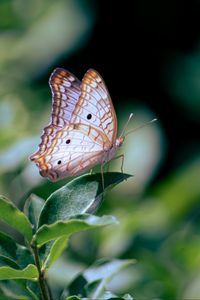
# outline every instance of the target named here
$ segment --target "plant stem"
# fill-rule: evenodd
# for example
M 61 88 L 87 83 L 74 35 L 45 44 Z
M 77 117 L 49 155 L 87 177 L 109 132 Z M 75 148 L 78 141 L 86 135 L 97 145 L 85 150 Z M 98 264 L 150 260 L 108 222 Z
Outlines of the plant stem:
M 39 275 L 38 282 L 39 284 L 42 297 L 42 300 L 51 300 L 52 298 L 50 296 L 49 291 L 47 287 L 47 285 L 45 281 L 44 274 L 41 269 L 39 257 L 38 253 L 38 249 L 35 243 L 31 245 L 33 252 L 35 263 L 38 270 Z

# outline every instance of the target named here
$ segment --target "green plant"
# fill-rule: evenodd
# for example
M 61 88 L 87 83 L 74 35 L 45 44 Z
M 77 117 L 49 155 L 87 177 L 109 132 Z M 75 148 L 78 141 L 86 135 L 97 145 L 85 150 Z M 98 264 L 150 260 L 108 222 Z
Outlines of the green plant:
M 48 271 L 53 264 L 61 255 L 67 247 L 70 236 L 79 231 L 95 229 L 107 225 L 116 224 L 117 220 L 112 216 L 96 216 L 93 214 L 101 203 L 104 191 L 102 189 L 101 174 L 95 174 L 80 176 L 56 191 L 45 201 L 37 196 L 33 194 L 25 201 L 24 212 L 20 211 L 11 201 L 2 196 L 0 198 L 0 219 L 5 222 L 23 235 L 25 241 L 23 245 L 18 244 L 12 237 L 0 231 L 0 299 L 33 299 L 52 300 L 54 296 L 47 282 L 46 278 Z M 107 290 L 107 284 L 115 274 L 128 265 L 134 263 L 134 260 L 103 260 L 96 263 L 78 275 L 64 290 L 60 295 L 60 300 L 85 299 L 110 299 L 114 298 L 127 299 L 133 299 L 129 294 L 119 297 Z M 131 176 L 130 175 L 119 173 L 105 173 L 105 191 Z

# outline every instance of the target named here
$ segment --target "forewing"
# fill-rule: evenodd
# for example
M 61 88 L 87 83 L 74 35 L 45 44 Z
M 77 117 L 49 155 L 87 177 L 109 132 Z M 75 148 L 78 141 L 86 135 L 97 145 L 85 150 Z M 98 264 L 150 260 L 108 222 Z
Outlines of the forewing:
M 102 78 L 95 70 L 89 69 L 84 76 L 81 83 L 81 93 L 72 116 L 72 123 L 80 123 L 87 124 L 96 128 L 105 134 L 111 145 L 115 142 L 117 133 L 117 121 L 115 112 L 110 95 Z

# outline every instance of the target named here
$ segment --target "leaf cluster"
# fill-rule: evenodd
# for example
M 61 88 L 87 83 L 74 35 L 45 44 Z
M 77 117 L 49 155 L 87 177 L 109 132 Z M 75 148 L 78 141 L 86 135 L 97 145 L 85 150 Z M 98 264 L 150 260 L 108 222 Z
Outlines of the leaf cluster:
M 118 173 L 107 173 L 105 176 L 105 191 L 102 190 L 101 174 L 85 175 L 78 177 L 65 185 L 50 195 L 46 201 L 33 194 L 29 196 L 25 203 L 23 212 L 18 209 L 12 202 L 3 196 L 0 196 L 0 219 L 19 232 L 24 238 L 24 244 L 22 245 L 16 242 L 14 238 L 0 231 L 0 296 L 4 299 L 40 299 L 49 300 L 54 298 L 47 283 L 46 277 L 50 268 L 68 246 L 69 238 L 75 233 L 82 231 L 96 229 L 104 226 L 118 223 L 114 217 L 106 215 L 97 217 L 94 213 L 102 201 L 104 192 L 124 180 L 128 179 L 129 175 Z M 95 264 L 84 271 L 75 278 L 64 290 L 60 296 L 60 300 L 89 298 L 96 299 L 105 299 L 120 298 L 107 289 L 107 284 L 118 271 L 135 261 L 131 260 L 105 260 Z M 133 299 L 128 294 L 121 297 L 120 299 Z

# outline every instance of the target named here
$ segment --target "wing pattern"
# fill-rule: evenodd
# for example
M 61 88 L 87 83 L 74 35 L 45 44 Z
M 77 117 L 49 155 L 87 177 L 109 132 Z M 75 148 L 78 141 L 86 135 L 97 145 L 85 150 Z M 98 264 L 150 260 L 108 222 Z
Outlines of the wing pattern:
M 57 126 L 62 127 L 66 124 L 70 124 L 75 107 L 79 100 L 80 92 L 81 94 L 80 86 L 81 82 L 73 75 L 68 71 L 61 68 L 56 68 L 53 72 L 49 80 L 49 84 L 51 88 L 52 94 L 52 108 L 51 123 Z
M 101 76 L 93 69 L 89 69 L 84 76 L 82 80 L 81 87 L 81 92 L 79 100 L 75 108 L 72 118 L 72 123 L 84 123 L 98 128 L 102 132 L 106 135 L 111 144 L 116 140 L 117 130 L 117 121 L 115 111 L 112 102 L 111 98 L 104 82 Z
M 106 142 L 104 135 L 100 133 L 96 129 L 86 125 L 76 124 L 70 124 L 72 125 L 67 125 L 62 129 L 58 130 L 55 135 L 51 140 L 51 144 L 47 146 L 44 155 L 39 155 L 35 160 L 40 170 L 42 176 L 49 177 L 50 180 L 55 181 L 64 177 L 76 175 L 82 172 L 89 167 L 90 168 L 96 164 L 102 162 L 102 147 Z
M 98 163 L 102 163 L 105 159 L 105 154 L 112 146 L 116 139 L 117 129 L 117 120 L 112 102 L 104 82 L 100 75 L 95 71 L 91 69 L 86 72 L 81 83 L 73 74 L 61 68 L 56 68 L 52 74 L 49 81 L 53 97 L 52 102 L 52 107 L 51 124 L 44 128 L 38 151 L 29 158 L 36 163 L 40 170 L 41 175 L 55 181 L 64 177 L 80 174 Z

